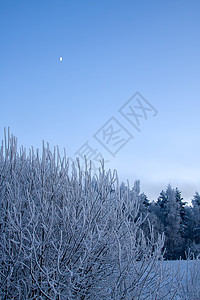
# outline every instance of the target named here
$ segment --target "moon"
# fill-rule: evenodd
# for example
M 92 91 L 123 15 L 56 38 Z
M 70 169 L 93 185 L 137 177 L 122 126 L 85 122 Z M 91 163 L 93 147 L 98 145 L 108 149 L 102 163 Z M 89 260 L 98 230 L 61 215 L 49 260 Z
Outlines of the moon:
M 59 61 L 60 60 L 61 63 L 63 59 L 60 55 Z

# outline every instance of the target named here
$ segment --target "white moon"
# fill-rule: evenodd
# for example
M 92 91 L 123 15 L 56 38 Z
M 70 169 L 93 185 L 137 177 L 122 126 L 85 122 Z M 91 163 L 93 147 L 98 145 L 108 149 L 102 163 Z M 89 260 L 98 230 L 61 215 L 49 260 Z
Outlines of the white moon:
M 60 62 L 64 59 L 62 57 L 59 58 Z

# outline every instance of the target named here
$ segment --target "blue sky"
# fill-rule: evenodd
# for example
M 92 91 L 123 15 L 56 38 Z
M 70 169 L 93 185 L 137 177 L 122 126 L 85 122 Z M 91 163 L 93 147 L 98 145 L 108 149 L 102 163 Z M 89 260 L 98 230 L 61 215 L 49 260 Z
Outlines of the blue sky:
M 121 180 L 129 179 L 131 186 L 136 178 L 141 180 L 141 188 L 151 199 L 157 199 L 160 192 L 170 182 L 174 187 L 178 186 L 186 200 L 190 200 L 196 190 L 200 191 L 200 162 L 199 155 L 200 137 L 200 125 L 199 115 L 200 107 L 200 2 L 179 0 L 159 1 L 154 0 L 150 1 L 112 1 L 40 1 L 0 0 L 0 28 L 1 32 L 0 53 L 0 136 L 2 140 L 4 127 L 10 126 L 12 133 L 18 137 L 19 144 L 28 147 L 41 148 L 41 140 L 49 142 L 51 146 L 58 145 L 61 150 L 65 147 L 69 156 L 74 157 L 74 153 L 88 140 L 89 145 L 108 160 L 107 167 L 117 169 Z M 134 136 L 114 157 L 95 139 L 94 135 L 112 116 L 130 133 Z M 143 120 L 141 133 L 137 131 L 119 112 L 120 107 L 138 90 L 159 113 L 155 116 L 149 115 L 147 120 Z M 62 55 L 63 61 L 58 60 Z

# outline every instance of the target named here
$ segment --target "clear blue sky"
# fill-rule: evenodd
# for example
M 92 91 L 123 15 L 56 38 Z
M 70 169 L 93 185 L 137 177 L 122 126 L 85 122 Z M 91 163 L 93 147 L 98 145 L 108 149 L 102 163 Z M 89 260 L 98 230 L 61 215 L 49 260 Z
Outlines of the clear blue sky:
M 38 1 L 0 0 L 0 138 L 3 139 L 3 128 L 10 126 L 12 133 L 18 137 L 19 144 L 28 147 L 41 148 L 41 140 L 47 141 L 52 145 L 58 145 L 61 149 L 66 148 L 68 155 L 73 157 L 75 153 L 86 141 L 109 161 L 106 167 L 117 168 L 121 180 L 129 179 L 131 186 L 135 179 L 141 179 L 141 189 L 152 199 L 156 199 L 161 191 L 170 182 L 174 188 L 178 186 L 186 200 L 190 199 L 197 189 L 200 193 L 200 160 L 199 156 L 200 136 L 200 10 L 200 1 L 169 0 L 161 1 L 156 0 L 124 1 L 112 0 L 94 1 Z M 134 136 L 114 157 L 92 136 L 113 116 Z M 136 91 L 140 92 L 159 113 L 154 117 L 150 115 L 143 123 L 140 133 L 117 111 Z M 62 55 L 63 61 L 58 60 Z

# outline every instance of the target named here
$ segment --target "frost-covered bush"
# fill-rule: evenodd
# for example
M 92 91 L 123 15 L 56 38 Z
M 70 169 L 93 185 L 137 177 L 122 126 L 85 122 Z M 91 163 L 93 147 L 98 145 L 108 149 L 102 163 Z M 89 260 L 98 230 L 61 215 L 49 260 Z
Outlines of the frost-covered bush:
M 139 207 L 137 199 L 130 198 L 128 193 L 120 193 L 117 172 L 105 171 L 102 161 L 98 174 L 92 176 L 91 166 L 86 162 L 84 171 L 80 168 L 79 163 L 70 167 L 69 160 L 60 157 L 58 149 L 51 152 L 48 145 L 43 147 L 43 151 L 40 158 L 38 151 L 30 150 L 28 156 L 22 147 L 18 153 L 16 138 L 8 134 L 8 138 L 3 142 L 0 151 L 0 283 L 1 287 L 0 294 L 1 299 L 123 299 L 142 299 L 147 298 L 162 286 L 160 277 L 159 260 L 162 260 L 163 236 L 159 236 L 155 242 L 153 231 L 150 225 L 150 236 L 146 237 L 141 229 L 142 217 L 138 215 Z

